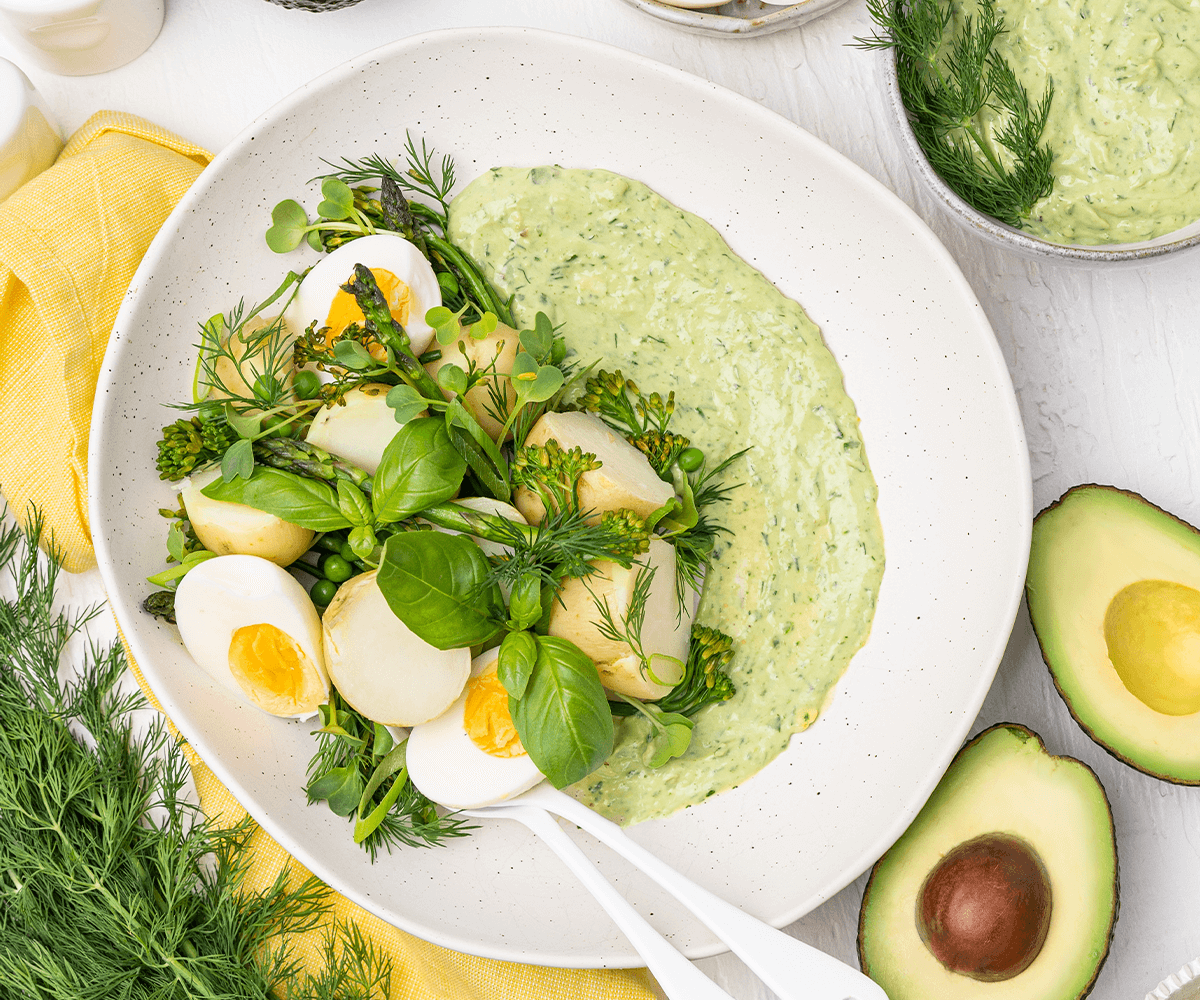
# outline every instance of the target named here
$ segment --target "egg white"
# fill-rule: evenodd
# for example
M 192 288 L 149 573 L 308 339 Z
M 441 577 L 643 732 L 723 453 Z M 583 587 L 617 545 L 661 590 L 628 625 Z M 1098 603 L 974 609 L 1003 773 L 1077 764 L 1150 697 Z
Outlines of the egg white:
M 229 649 L 234 632 L 244 626 L 264 623 L 272 625 L 292 638 L 315 666 L 328 694 L 329 682 L 322 651 L 320 618 L 311 600 L 299 582 L 280 566 L 260 557 L 248 555 L 226 555 L 209 559 L 190 570 L 180 581 L 175 598 L 176 621 L 185 647 L 197 664 L 214 679 L 246 702 L 252 704 L 230 670 Z
M 454 809 L 478 808 L 514 797 L 538 784 L 544 777 L 527 755 L 504 758 L 491 755 L 479 748 L 464 729 L 464 714 L 467 695 L 466 690 L 453 705 L 438 718 L 413 728 L 408 741 L 406 760 L 410 777 L 419 790 L 435 802 Z M 477 677 L 497 661 L 499 647 L 481 653 L 472 661 L 471 676 Z
M 426 311 L 441 304 L 440 288 L 431 265 L 414 245 L 400 236 L 380 233 L 356 239 L 337 248 L 320 260 L 304 278 L 284 315 L 289 328 L 299 332 L 315 320 L 319 328 L 326 325 L 331 305 L 340 289 L 353 275 L 355 265 L 360 263 L 369 268 L 389 271 L 408 286 L 413 297 L 409 320 L 405 327 L 413 352 L 418 356 L 427 349 L 433 338 L 433 330 L 425 321 Z

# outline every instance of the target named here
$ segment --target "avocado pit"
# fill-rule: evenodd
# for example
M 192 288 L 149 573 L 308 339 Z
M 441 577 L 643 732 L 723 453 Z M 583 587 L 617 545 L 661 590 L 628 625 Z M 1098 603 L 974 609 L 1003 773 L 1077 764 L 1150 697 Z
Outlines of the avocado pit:
M 1019 837 L 992 831 L 960 844 L 944 856 L 926 878 L 916 898 L 916 918 L 920 937 L 934 957 L 948 970 L 980 981 L 995 982 L 1010 979 L 1025 970 L 1040 953 L 1049 929 L 1052 905 L 1051 886 L 1045 866 L 1032 846 Z
M 1110 660 L 1126 689 L 1152 710 L 1169 716 L 1184 716 L 1200 712 L 1200 591 L 1179 583 L 1157 579 L 1146 579 L 1130 584 L 1117 593 L 1108 606 L 1104 620 L 1104 634 Z

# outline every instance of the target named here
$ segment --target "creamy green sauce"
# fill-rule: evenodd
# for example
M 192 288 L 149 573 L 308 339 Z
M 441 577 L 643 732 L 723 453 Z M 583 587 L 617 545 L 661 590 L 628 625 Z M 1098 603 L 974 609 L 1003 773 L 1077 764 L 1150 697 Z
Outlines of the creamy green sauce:
M 869 632 L 884 564 L 874 482 L 859 434 L 856 412 L 820 332 L 799 306 L 736 256 L 709 224 L 663 200 L 644 185 L 606 171 L 502 168 L 488 172 L 465 189 L 451 205 L 451 237 L 480 263 L 502 292 L 513 295 L 516 319 L 529 326 L 540 309 L 560 325 L 577 360 L 621 370 L 645 391 L 676 392 L 674 430 L 686 434 L 714 463 L 746 447 L 751 451 L 734 465 L 729 481 L 743 483 L 718 515 L 731 532 L 716 547 L 696 620 L 733 636 L 735 697 L 698 713 L 690 751 L 659 770 L 644 766 L 649 728 L 640 718 L 618 722 L 616 749 L 607 763 L 573 789 L 578 798 L 610 817 L 627 824 L 663 815 L 739 784 L 786 748 L 790 735 L 809 726 Z
M 1043 140 L 1054 152 L 1052 193 L 1034 206 L 1027 229 L 1036 236 L 1055 242 L 1084 245 L 1146 241 L 1162 236 L 1200 219 L 1200 0 L 996 0 L 1007 30 L 996 42 L 997 52 L 1011 65 L 1033 99 L 1039 99 L 1050 76 L 1055 90 Z M 974 12 L 974 0 L 954 0 L 956 18 Z M 986 108 L 979 118 L 990 136 L 997 116 Z

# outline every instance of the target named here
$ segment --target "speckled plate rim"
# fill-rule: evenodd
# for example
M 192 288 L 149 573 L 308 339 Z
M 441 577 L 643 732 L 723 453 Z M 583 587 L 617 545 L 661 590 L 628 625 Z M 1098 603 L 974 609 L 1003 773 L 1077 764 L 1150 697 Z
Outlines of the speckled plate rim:
M 623 0 L 630 6 L 657 19 L 696 33 L 718 37 L 749 37 L 763 35 L 805 24 L 844 5 L 848 0 L 803 0 L 757 16 L 741 17 L 679 7 L 659 0 Z
M 572 967 L 630 967 L 643 962 L 575 883 L 546 869 L 555 863 L 512 824 L 498 823 L 453 846 L 371 869 L 350 842 L 347 824 L 324 810 L 304 808 L 300 790 L 267 769 L 265 753 L 307 760 L 312 744 L 295 726 L 235 703 L 188 661 L 173 630 L 139 612 L 146 574 L 159 566 L 161 523 L 144 499 L 167 493 L 150 466 L 162 409 L 150 413 L 120 377 L 135 374 L 160 399 L 164 376 L 190 385 L 191 349 L 179 347 L 170 367 L 156 352 L 140 359 L 152 372 L 121 371 L 138 357 L 138 335 L 165 336 L 138 323 L 180 303 L 151 292 L 161 264 L 183 234 L 209 239 L 202 222 L 193 222 L 238 156 L 264 156 L 261 133 L 346 83 L 406 57 L 492 46 L 513 61 L 522 50 L 606 67 L 611 75 L 685 97 L 690 111 L 674 128 L 700 130 L 712 119 L 740 122 L 766 151 L 785 145 L 798 164 L 819 169 L 838 189 L 844 211 L 835 234 L 806 250 L 825 262 L 835 243 L 864 290 L 856 307 L 872 317 L 866 331 L 832 322 L 842 288 L 815 281 L 804 296 L 848 375 L 877 472 L 889 563 L 871 640 L 853 661 L 818 722 L 753 779 L 693 809 L 631 828 L 633 836 L 702 883 L 782 927 L 848 885 L 891 845 L 923 804 L 970 729 L 999 665 L 1020 602 L 1032 515 L 1028 453 L 1007 367 L 978 301 L 950 256 L 919 218 L 873 177 L 792 123 L 755 103 L 684 72 L 604 44 L 532 29 L 452 29 L 403 39 L 356 58 L 302 87 L 241 132 L 188 192 L 150 247 L 121 307 L 98 386 L 89 453 L 89 509 L 101 575 L 134 653 L 162 703 L 219 778 L 283 847 L 331 886 L 398 927 L 446 947 L 486 957 Z M 629 867 L 572 830 L 612 880 L 691 958 L 715 954 L 724 947 Z M 935 414 L 938 432 L 955 431 L 967 452 L 956 475 L 934 454 L 951 443 L 908 436 L 904 399 Z M 432 891 L 452 911 L 446 926 L 397 907 L 395 892 Z M 476 889 L 512 912 L 473 931 L 469 925 Z M 940 291 L 900 328 L 910 276 Z M 272 189 L 236 210 L 265 213 L 276 199 L 298 192 Z M 418 869 L 429 858 L 454 860 L 441 879 Z M 735 207 L 708 215 L 718 229 L 739 223 Z M 795 794 L 815 809 L 781 813 L 781 799 Z M 501 880 L 495 885 L 462 885 L 464 869 Z M 897 371 L 891 363 L 912 349 L 917 370 Z M 948 560 L 931 570 L 920 560 L 931 546 Z M 828 192 L 796 189 L 819 212 Z M 900 507 L 921 510 L 919 525 L 895 519 Z M 735 250 L 760 267 L 756 246 L 732 243 Z M 957 617 L 966 594 L 978 594 L 969 619 Z M 904 271 L 900 291 L 889 291 L 888 268 Z M 648 175 L 657 171 L 653 149 L 623 155 L 645 157 Z M 872 382 L 895 386 L 889 399 L 867 391 Z M 931 490 L 925 475 L 941 470 L 946 482 Z M 913 635 L 924 642 L 920 664 L 912 660 Z M 937 393 L 920 389 L 935 368 Z M 892 482 L 891 463 L 912 471 Z M 728 154 L 741 162 L 751 150 L 738 146 Z M 805 885 L 778 899 L 794 877 Z M 907 698 L 922 721 L 903 716 Z M 951 572 L 954 586 L 945 587 L 937 571 Z M 748 839 L 744 820 L 753 814 L 756 826 Z M 130 447 L 137 433 L 144 435 L 140 453 Z M 870 338 L 852 350 L 851 335 Z M 862 806 L 877 818 L 864 824 Z M 921 578 L 934 592 L 914 588 Z
M 993 245 L 1035 260 L 1052 261 L 1085 266 L 1142 264 L 1160 257 L 1177 254 L 1200 245 L 1200 221 L 1150 242 L 1101 246 L 1085 246 L 1053 243 L 1007 225 L 976 210 L 957 195 L 929 164 L 914 134 L 899 89 L 894 53 L 889 51 L 879 54 L 885 62 L 884 80 L 894 129 L 903 147 L 908 161 L 934 195 L 938 203 L 963 228 L 980 236 Z

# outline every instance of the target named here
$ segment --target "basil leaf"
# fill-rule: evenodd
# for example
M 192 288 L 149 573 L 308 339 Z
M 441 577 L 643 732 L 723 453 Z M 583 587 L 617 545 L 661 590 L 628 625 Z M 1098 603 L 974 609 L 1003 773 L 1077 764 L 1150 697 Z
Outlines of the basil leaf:
M 385 543 L 377 577 L 377 584 L 392 610 L 414 634 L 436 648 L 443 650 L 466 647 L 484 642 L 493 637 L 499 627 L 489 614 L 490 609 L 479 607 L 478 592 L 490 569 L 487 559 L 477 544 L 466 536 L 429 531 L 395 533 Z
M 497 676 L 510 696 L 517 699 L 523 698 L 537 658 L 537 641 L 530 632 L 518 631 L 507 634 L 500 646 L 497 667 Z
M 337 479 L 337 499 L 339 511 L 355 528 L 369 526 L 372 521 L 372 513 L 370 504 L 365 495 L 354 483 L 343 479 Z
M 444 421 L 437 417 L 414 418 L 403 425 L 384 451 L 373 481 L 372 502 L 375 518 L 380 524 L 402 520 L 423 509 L 451 498 L 459 488 L 466 469 L 466 463 L 451 442 Z
M 238 478 L 227 482 L 216 480 L 202 490 L 202 494 L 212 499 L 244 504 L 279 517 L 284 521 L 317 531 L 330 531 L 350 527 L 350 523 L 340 511 L 336 492 L 325 483 L 282 470 L 259 466 L 249 479 Z
M 168 553 L 177 562 L 182 562 L 186 554 L 184 548 L 186 539 L 180 521 L 174 521 L 169 528 L 166 544 Z
M 528 629 L 536 623 L 542 614 L 541 599 L 541 578 L 535 573 L 526 573 L 521 576 L 512 588 L 510 600 L 510 620 L 515 628 L 521 630 Z
M 542 636 L 537 638 L 538 655 L 523 696 L 519 700 L 509 696 L 509 709 L 523 746 L 536 766 L 558 789 L 580 780 L 600 766 L 612 751 L 614 738 L 612 716 L 594 662 L 574 644 L 561 638 Z

